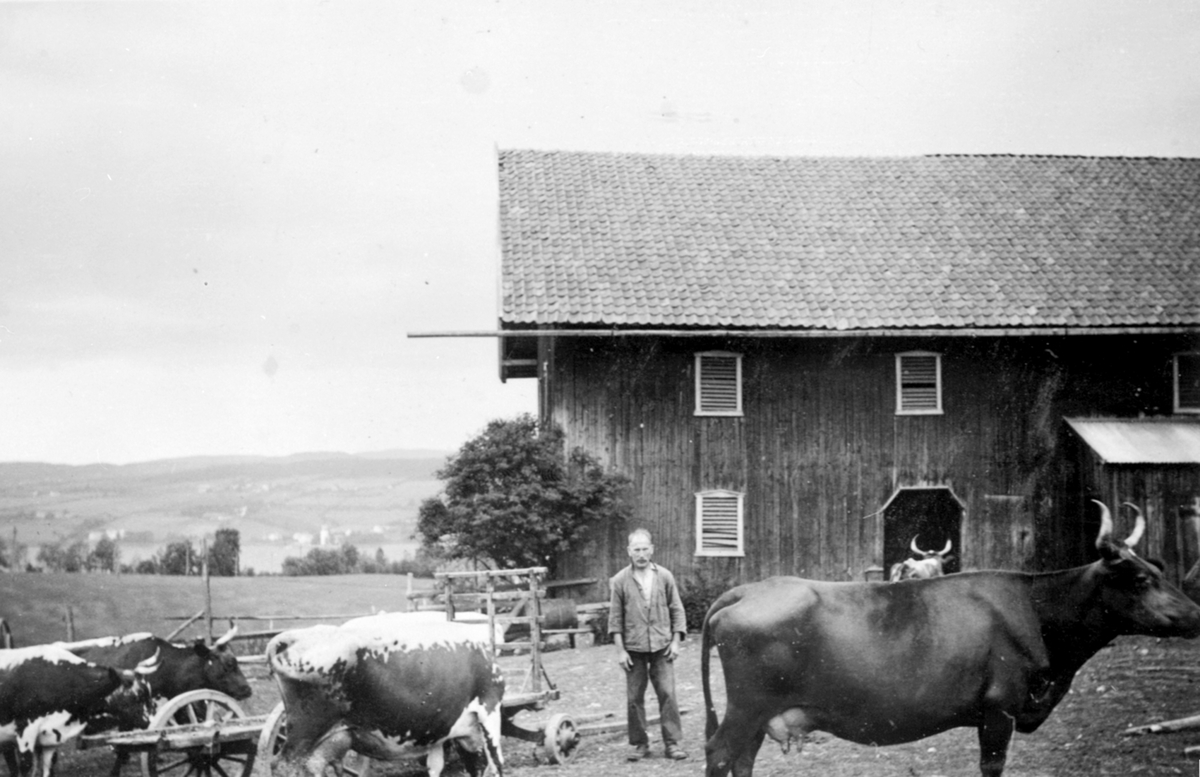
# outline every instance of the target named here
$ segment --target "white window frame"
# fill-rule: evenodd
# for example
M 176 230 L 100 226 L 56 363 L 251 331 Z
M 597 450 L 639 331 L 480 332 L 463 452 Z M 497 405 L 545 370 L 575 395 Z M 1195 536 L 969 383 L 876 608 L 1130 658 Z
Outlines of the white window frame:
M 694 415 L 699 416 L 743 416 L 743 387 L 742 354 L 728 351 L 705 351 L 695 353 L 694 362 L 695 381 L 694 392 L 695 396 Z M 736 407 L 732 409 L 704 409 L 702 392 L 703 380 L 703 363 L 704 357 L 733 358 L 735 365 L 735 401 Z
M 896 415 L 943 415 L 943 390 L 941 354 L 936 352 L 922 351 L 909 351 L 895 354 L 895 389 Z M 935 365 L 935 383 L 936 407 L 930 408 L 905 408 L 902 378 L 903 371 L 902 362 L 906 357 L 933 357 Z
M 1180 371 L 1179 367 L 1180 357 L 1187 356 L 1200 360 L 1200 352 L 1190 351 L 1192 352 L 1181 352 L 1174 354 L 1172 361 L 1173 371 L 1173 412 L 1181 414 L 1200 414 L 1200 406 L 1181 406 L 1180 385 Z
M 707 490 L 695 493 L 695 530 L 696 542 L 695 555 L 710 557 L 741 557 L 745 555 L 744 550 L 745 523 L 744 518 L 744 493 L 725 490 Z M 722 499 L 736 498 L 736 543 L 734 547 L 715 548 L 711 547 L 705 547 L 705 504 L 706 500 L 714 497 Z

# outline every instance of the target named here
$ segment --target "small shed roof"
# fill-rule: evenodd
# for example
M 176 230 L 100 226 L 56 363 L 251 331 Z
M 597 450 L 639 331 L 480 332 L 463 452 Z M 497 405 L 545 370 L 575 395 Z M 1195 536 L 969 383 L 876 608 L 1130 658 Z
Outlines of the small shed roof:
M 499 153 L 500 224 L 502 257 L 501 324 L 510 329 L 534 326 L 795 328 L 822 331 L 909 329 L 1197 327 L 1200 319 L 1200 159 L 1019 156 L 940 156 L 889 158 L 799 158 L 663 155 L 512 150 Z
M 1065 419 L 1068 423 L 1105 463 L 1112 464 L 1200 464 L 1200 420 L 1162 419 Z

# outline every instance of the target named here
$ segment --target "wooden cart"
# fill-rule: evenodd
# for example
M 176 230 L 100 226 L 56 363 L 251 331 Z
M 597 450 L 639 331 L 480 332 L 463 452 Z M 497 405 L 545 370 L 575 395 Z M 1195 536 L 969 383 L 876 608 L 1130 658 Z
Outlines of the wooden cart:
M 549 702 L 560 698 L 560 693 L 546 672 L 542 660 L 544 583 L 548 570 L 542 567 L 508 570 L 488 570 L 436 573 L 435 577 L 440 585 L 448 620 L 463 620 L 460 604 L 482 609 L 491 633 L 493 655 L 498 656 L 501 647 L 496 640 L 499 626 L 521 623 L 529 625 L 528 641 L 504 643 L 504 650 L 529 649 L 530 664 L 516 688 L 509 678 L 502 704 L 502 735 L 541 745 L 550 763 L 563 764 L 573 760 L 582 737 L 573 719 L 565 713 L 554 714 L 538 729 L 530 729 L 519 725 L 513 720 L 520 712 L 544 710 Z M 527 601 L 522 616 L 497 613 L 497 603 Z M 454 580 L 473 579 L 480 591 L 456 594 L 453 590 Z M 497 583 L 502 580 L 513 586 L 508 590 L 497 590 Z
M 83 746 L 107 745 L 117 752 L 139 757 L 144 777 L 250 777 L 257 757 L 269 761 L 280 752 L 287 738 L 286 714 L 282 701 L 267 715 L 247 716 L 235 699 L 217 691 L 201 690 L 184 693 L 167 702 L 155 715 L 148 729 L 84 737 Z M 500 647 L 530 652 L 530 664 L 517 685 L 510 682 L 502 702 L 502 735 L 541 745 L 549 762 L 563 765 L 574 758 L 582 735 L 569 714 L 557 713 L 536 729 L 525 728 L 513 720 L 520 712 L 545 710 L 549 702 L 560 698 L 560 693 L 547 674 L 541 659 L 545 567 L 514 570 L 437 573 L 438 582 L 444 590 L 446 615 L 449 620 L 463 621 L 472 617 L 458 605 L 469 604 L 483 608 L 492 637 L 493 655 L 497 655 Z M 497 627 L 514 623 L 529 624 L 529 641 L 497 645 Z M 352 751 L 343 760 L 340 773 L 352 777 L 367 777 L 371 769 L 371 760 Z M 474 593 L 454 593 L 453 580 L 476 578 L 484 590 Z M 497 604 L 527 600 L 524 616 L 497 613 Z M 496 590 L 501 577 L 521 587 L 509 590 Z
M 155 715 L 148 729 L 82 737 L 81 746 L 107 745 L 117 753 L 140 758 L 143 777 L 251 777 L 261 733 L 269 716 L 248 717 L 232 697 L 214 690 L 198 690 L 182 694 L 168 701 Z

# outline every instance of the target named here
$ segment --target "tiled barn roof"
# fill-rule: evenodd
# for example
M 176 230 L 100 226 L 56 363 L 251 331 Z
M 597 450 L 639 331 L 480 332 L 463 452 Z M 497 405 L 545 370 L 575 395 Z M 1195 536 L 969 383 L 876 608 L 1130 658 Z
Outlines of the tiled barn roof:
M 1200 325 L 1200 159 L 1009 156 L 961 156 L 896 158 L 763 158 L 520 151 L 501 151 L 499 161 L 502 279 L 501 322 L 509 327 L 552 325 L 796 328 L 820 329 L 1171 326 Z

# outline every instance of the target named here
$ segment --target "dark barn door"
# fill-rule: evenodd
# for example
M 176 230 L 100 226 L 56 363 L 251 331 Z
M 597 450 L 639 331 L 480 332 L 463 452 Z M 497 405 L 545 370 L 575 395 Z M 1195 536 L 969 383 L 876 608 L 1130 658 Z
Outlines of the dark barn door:
M 918 547 L 924 550 L 941 550 L 949 539 L 952 543 L 952 550 L 943 570 L 947 573 L 958 572 L 961 567 L 961 527 L 964 508 L 948 488 L 929 488 L 902 488 L 891 499 L 884 511 L 884 562 L 885 576 L 892 565 L 914 555 L 909 546 L 915 536 Z

